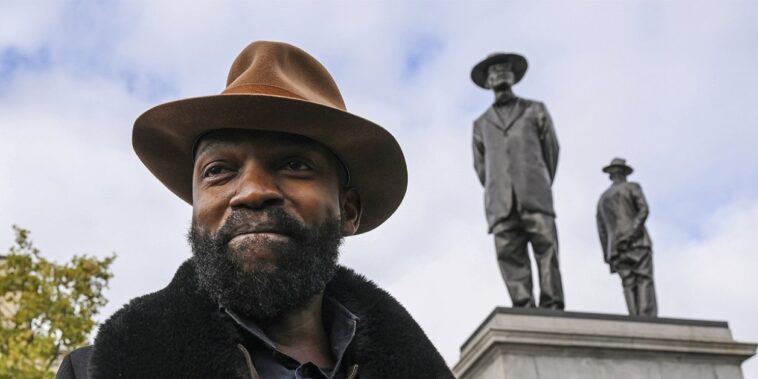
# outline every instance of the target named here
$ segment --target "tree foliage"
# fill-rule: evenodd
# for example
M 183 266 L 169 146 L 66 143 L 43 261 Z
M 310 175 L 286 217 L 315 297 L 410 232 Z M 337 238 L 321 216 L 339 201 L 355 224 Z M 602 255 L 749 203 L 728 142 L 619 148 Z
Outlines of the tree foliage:
M 115 258 L 115 254 L 100 260 L 94 257 L 75 256 L 63 265 L 45 259 L 33 245 L 27 230 L 14 226 L 15 242 L 8 254 L 0 263 L 0 368 L 0 378 L 48 378 L 57 367 L 62 357 L 73 349 L 87 344 L 89 334 L 96 325 L 94 317 L 107 301 L 102 294 L 112 276 L 109 267 Z

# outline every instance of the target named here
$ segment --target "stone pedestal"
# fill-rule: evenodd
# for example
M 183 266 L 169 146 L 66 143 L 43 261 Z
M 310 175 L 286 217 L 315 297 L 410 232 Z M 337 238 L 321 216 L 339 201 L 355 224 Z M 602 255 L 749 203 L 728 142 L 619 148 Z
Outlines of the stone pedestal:
M 462 346 L 460 361 L 452 368 L 458 379 L 523 379 L 538 378 L 585 379 L 598 378 L 723 379 L 743 378 L 740 364 L 755 354 L 757 344 L 735 342 L 726 322 L 640 317 L 513 308 L 496 308 Z

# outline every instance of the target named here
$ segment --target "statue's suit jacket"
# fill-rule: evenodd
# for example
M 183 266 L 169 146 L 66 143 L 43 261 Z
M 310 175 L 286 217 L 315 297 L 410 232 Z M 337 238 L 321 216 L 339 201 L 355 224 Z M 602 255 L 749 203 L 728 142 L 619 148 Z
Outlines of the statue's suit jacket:
M 507 217 L 514 206 L 518 206 L 518 210 L 542 213 L 555 216 L 551 188 L 557 166 L 559 146 L 551 119 L 543 103 L 520 98 L 516 98 L 501 106 L 492 106 L 473 123 L 473 139 L 474 165 L 479 178 L 485 189 L 485 208 L 490 233 L 497 223 Z M 517 204 L 514 203 L 514 193 Z
M 613 185 L 601 195 L 597 209 L 597 225 L 600 241 L 603 249 L 605 261 L 609 263 L 625 252 L 618 251 L 618 242 L 620 237 L 629 236 L 629 250 L 648 249 L 652 248 L 652 243 L 644 224 L 649 212 L 648 206 L 640 185 L 634 182 L 621 182 Z M 616 271 L 611 264 L 611 272 Z

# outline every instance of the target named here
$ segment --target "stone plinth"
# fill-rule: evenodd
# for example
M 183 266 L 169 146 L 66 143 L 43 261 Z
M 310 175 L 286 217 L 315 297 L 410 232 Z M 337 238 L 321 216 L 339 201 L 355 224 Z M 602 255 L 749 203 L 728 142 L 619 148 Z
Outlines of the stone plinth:
M 458 379 L 522 379 L 539 378 L 584 379 L 599 378 L 724 379 L 743 378 L 740 364 L 755 354 L 757 344 L 735 342 L 726 322 L 655 318 L 511 308 L 496 308 L 462 346 L 460 361 L 452 368 Z

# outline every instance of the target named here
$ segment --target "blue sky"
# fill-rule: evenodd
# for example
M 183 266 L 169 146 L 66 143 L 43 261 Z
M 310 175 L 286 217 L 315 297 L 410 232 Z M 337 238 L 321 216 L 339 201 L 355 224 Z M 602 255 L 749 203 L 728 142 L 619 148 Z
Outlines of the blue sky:
M 749 283 L 758 267 L 752 236 L 758 216 L 758 107 L 753 93 L 758 86 L 758 29 L 758 6 L 750 2 L 653 1 L 497 2 L 248 2 L 52 1 L 45 4 L 11 0 L 0 7 L 0 178 L 0 247 L 12 244 L 11 224 L 27 227 L 44 253 L 61 261 L 76 253 L 119 254 L 104 318 L 132 297 L 162 288 L 189 253 L 184 240 L 191 210 L 153 179 L 131 150 L 132 121 L 142 112 L 164 101 L 221 92 L 230 62 L 247 43 L 257 39 L 281 40 L 300 46 L 324 63 L 337 81 L 349 110 L 383 125 L 397 137 L 408 159 L 410 181 L 407 197 L 398 212 L 377 231 L 347 240 L 341 260 L 391 291 L 412 312 L 451 365 L 457 360 L 458 347 L 495 305 L 510 305 L 495 263 L 491 237 L 486 234 L 481 189 L 473 172 L 470 145 L 471 122 L 490 104 L 491 94 L 471 84 L 468 70 L 491 51 L 521 51 L 530 61 L 529 71 L 515 90 L 522 96 L 543 101 L 551 112 L 562 148 L 554 190 L 568 310 L 625 313 L 619 279 L 606 273 L 594 227 L 594 203 L 609 183 L 599 170 L 615 156 L 625 157 L 636 170 L 631 179 L 641 183 L 652 208 L 648 226 L 653 237 L 661 316 L 729 321 L 737 340 L 758 341 L 758 328 L 754 324 L 758 303 Z M 747 378 L 758 378 L 758 363 L 753 359 L 744 366 Z

